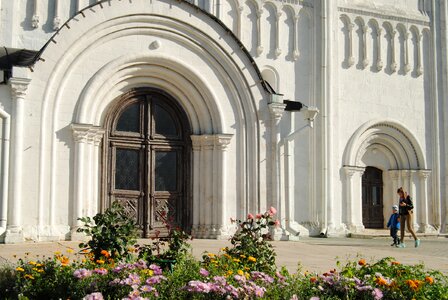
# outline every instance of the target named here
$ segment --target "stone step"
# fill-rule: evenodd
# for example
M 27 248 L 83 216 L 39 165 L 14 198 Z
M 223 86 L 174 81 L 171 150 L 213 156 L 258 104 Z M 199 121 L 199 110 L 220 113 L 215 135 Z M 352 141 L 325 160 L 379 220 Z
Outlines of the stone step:
M 352 233 L 348 233 L 348 237 L 353 238 L 364 239 L 385 238 L 389 238 L 390 236 L 390 231 L 386 229 L 383 230 L 379 229 L 367 229 L 362 232 Z M 420 233 L 416 232 L 417 236 L 423 238 L 448 238 L 448 234 L 444 233 Z M 411 238 L 411 236 L 408 231 L 405 236 Z

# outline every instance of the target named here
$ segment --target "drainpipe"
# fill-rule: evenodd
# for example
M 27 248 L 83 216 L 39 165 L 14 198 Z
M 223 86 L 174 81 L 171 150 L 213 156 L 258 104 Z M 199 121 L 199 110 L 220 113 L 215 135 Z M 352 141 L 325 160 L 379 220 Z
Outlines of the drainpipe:
M 8 202 L 8 192 L 9 188 L 8 186 L 9 164 L 9 155 L 10 133 L 10 115 L 1 109 L 0 110 L 0 118 L 4 119 L 4 123 L 2 145 L 2 155 L 1 159 L 3 167 L 1 174 L 2 180 L 1 184 L 2 188 L 1 200 L 2 200 L 0 208 L 1 212 L 0 217 L 0 236 L 6 231 L 7 220 Z

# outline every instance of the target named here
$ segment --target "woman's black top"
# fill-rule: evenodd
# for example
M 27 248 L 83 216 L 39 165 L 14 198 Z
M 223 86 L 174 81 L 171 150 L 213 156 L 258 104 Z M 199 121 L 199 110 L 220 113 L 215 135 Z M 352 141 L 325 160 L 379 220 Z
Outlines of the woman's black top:
M 410 196 L 405 197 L 407 198 L 400 198 L 400 204 L 404 202 L 405 204 L 406 202 L 406 206 L 403 206 L 399 205 L 399 214 L 402 215 L 408 215 L 410 210 L 414 209 L 413 208 L 413 204 L 412 199 Z

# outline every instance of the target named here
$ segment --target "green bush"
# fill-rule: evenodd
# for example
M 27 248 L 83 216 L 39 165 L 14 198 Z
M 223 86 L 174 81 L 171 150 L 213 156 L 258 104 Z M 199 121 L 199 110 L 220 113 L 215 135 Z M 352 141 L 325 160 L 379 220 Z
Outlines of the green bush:
M 78 219 L 84 223 L 83 227 L 79 228 L 77 232 L 82 232 L 91 238 L 88 242 L 80 243 L 79 247 L 91 252 L 95 260 L 100 259 L 104 257 L 104 251 L 107 251 L 112 259 L 117 261 L 122 260 L 128 260 L 132 259 L 132 253 L 130 250 L 136 241 L 138 228 L 136 222 L 131 218 L 126 215 L 123 207 L 119 202 L 115 202 L 103 213 L 99 213 L 93 217 L 93 221 L 90 217 L 85 217 Z

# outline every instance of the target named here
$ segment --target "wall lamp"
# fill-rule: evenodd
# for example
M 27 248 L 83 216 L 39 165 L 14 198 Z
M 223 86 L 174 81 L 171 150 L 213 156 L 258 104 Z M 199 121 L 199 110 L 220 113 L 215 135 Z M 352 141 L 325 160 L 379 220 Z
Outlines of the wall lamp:
M 289 111 L 293 112 L 300 111 L 303 113 L 305 121 L 306 120 L 308 120 L 310 127 L 313 128 L 315 118 L 319 112 L 319 110 L 317 107 L 313 106 L 308 107 L 308 106 L 298 101 L 285 100 L 282 102 L 286 105 L 285 110 L 285 111 Z

